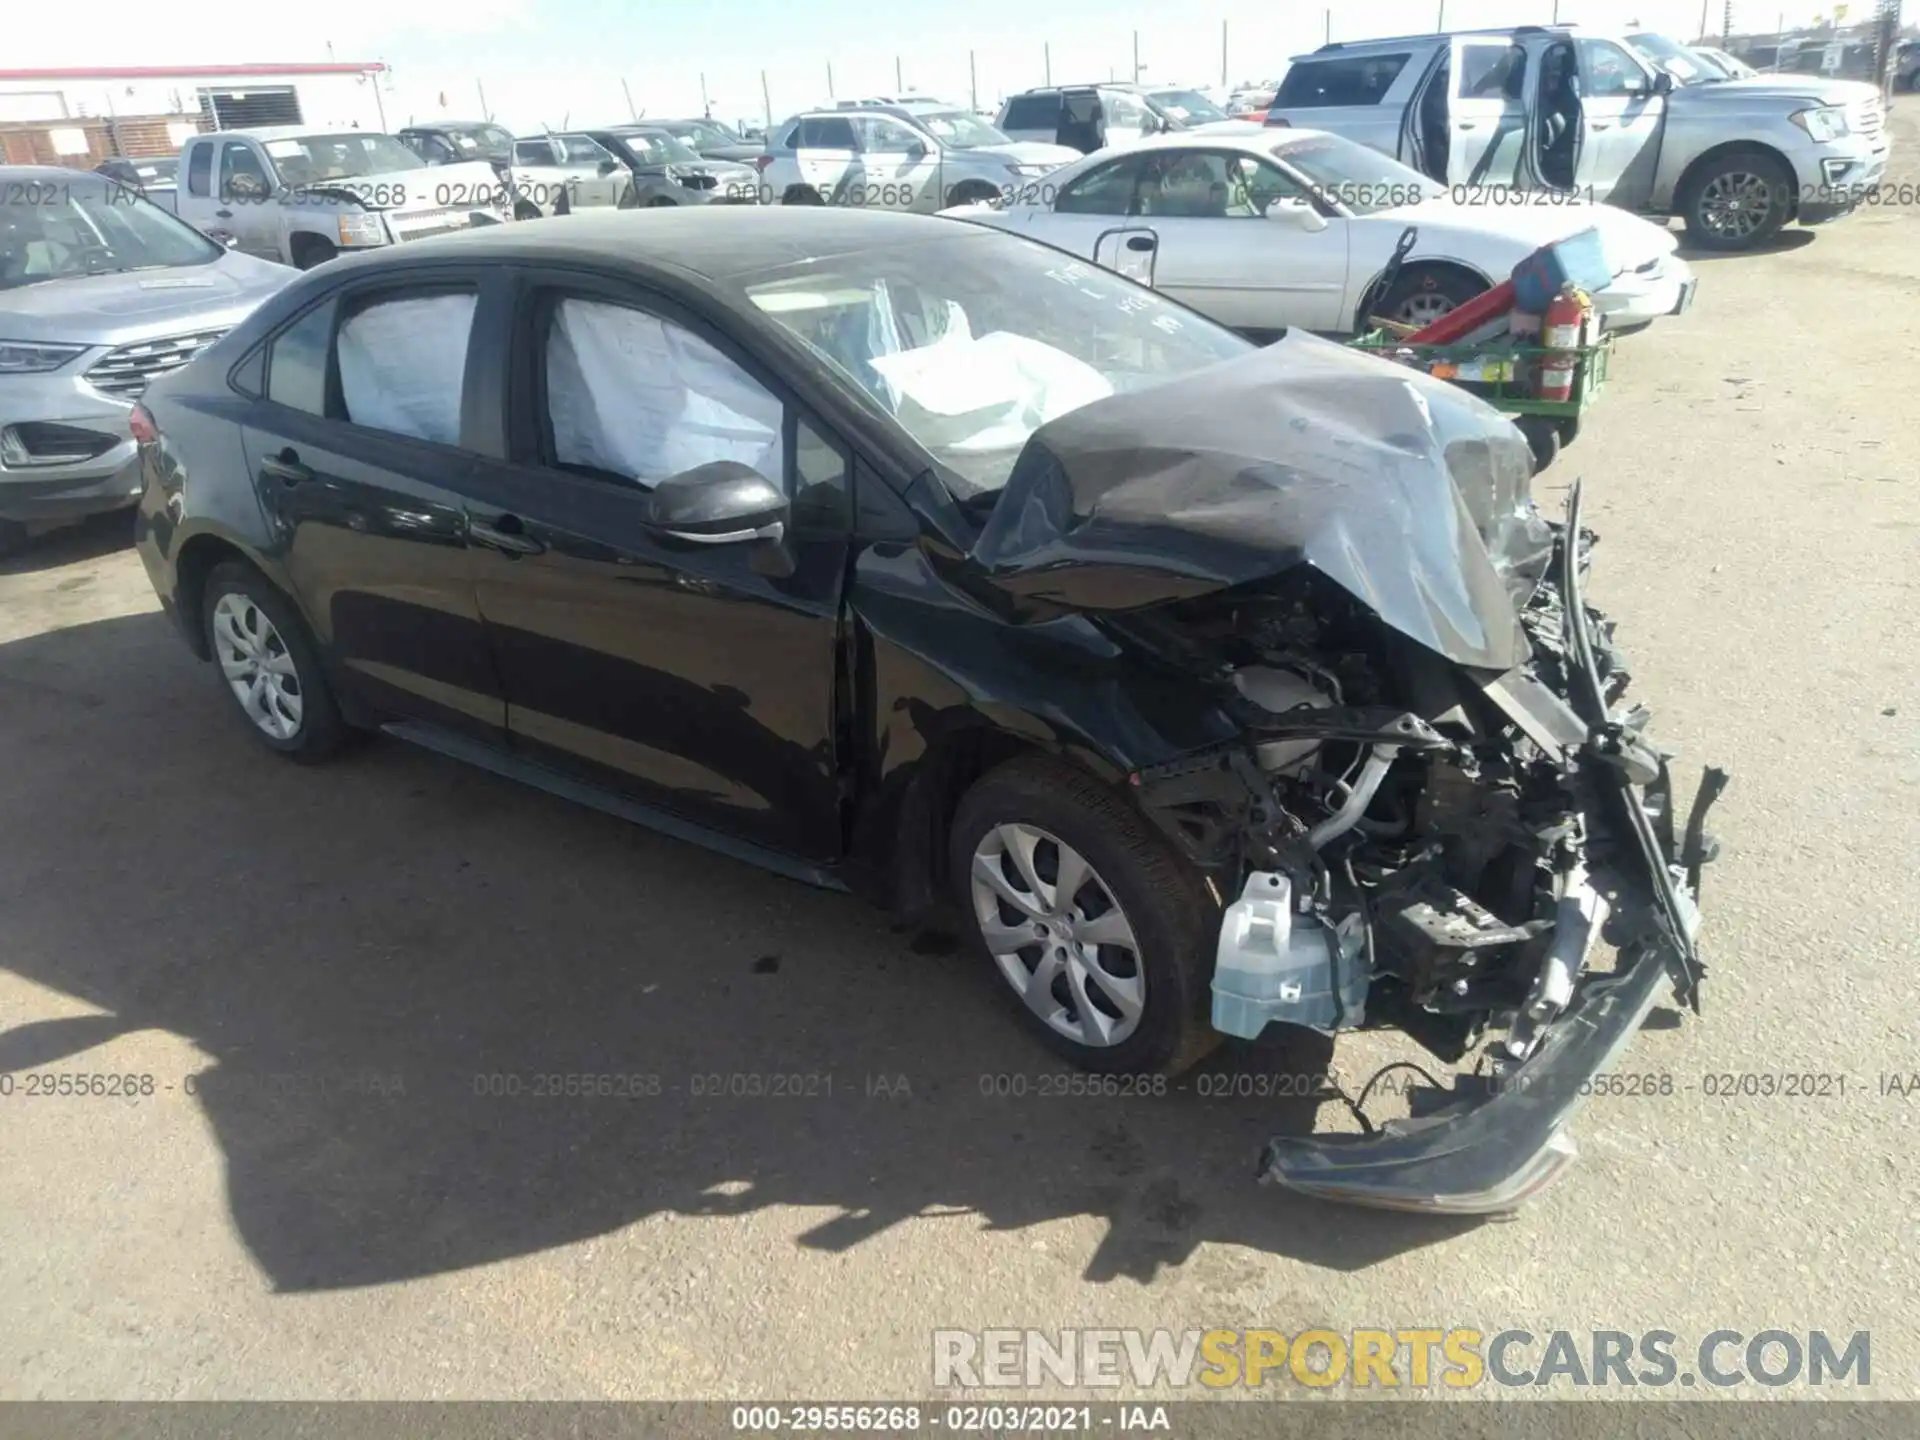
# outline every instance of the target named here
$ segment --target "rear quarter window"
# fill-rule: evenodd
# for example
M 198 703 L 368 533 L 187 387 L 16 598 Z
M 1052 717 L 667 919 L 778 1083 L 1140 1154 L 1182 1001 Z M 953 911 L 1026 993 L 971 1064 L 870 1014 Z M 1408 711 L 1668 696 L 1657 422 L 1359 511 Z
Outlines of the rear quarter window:
M 1288 71 L 1274 100 L 1274 109 L 1367 106 L 1380 104 L 1410 58 L 1410 52 L 1353 57 L 1310 58 L 1295 62 Z

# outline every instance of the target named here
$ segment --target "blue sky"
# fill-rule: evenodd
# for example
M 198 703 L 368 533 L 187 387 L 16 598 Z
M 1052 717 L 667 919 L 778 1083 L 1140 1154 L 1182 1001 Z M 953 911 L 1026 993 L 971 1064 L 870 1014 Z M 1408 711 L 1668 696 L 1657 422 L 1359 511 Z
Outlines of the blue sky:
M 148 0 L 89 0 L 84 36 L 52 5 L 8 18 L 8 66 L 147 65 L 328 59 L 385 61 L 393 68 L 385 100 L 389 124 L 477 112 L 476 78 L 499 120 L 517 130 L 608 122 L 627 116 L 623 79 L 636 107 L 656 115 L 698 112 L 703 72 L 715 114 L 728 119 L 762 115 L 761 70 L 765 71 L 775 117 L 827 99 L 829 64 L 839 97 L 894 89 L 896 56 L 905 86 L 966 102 L 972 51 L 981 105 L 1043 80 L 1050 45 L 1053 79 L 1127 77 L 1136 28 L 1146 80 L 1216 85 L 1221 79 L 1221 24 L 1227 22 L 1229 74 L 1234 82 L 1276 77 L 1288 56 L 1321 43 L 1327 12 L 1320 4 L 1095 0 L 897 0 L 722 0 L 667 6 L 596 0 L 331 0 L 320 6 L 288 6 L 252 0 L 197 0 L 175 20 L 158 23 Z M 1701 21 L 1698 0 L 1559 0 L 1560 18 L 1615 28 L 1638 19 L 1688 39 Z M 1441 0 L 1346 0 L 1331 11 L 1334 39 L 1431 30 L 1439 19 Z M 1554 0 L 1444 0 L 1448 27 L 1546 22 L 1553 16 Z M 1771 29 L 1782 9 L 1795 24 L 1819 12 L 1815 6 L 1734 0 L 1736 29 Z M 1709 0 L 1712 26 L 1718 30 L 1725 0 Z M 1857 0 L 1851 19 L 1865 18 L 1870 0 Z

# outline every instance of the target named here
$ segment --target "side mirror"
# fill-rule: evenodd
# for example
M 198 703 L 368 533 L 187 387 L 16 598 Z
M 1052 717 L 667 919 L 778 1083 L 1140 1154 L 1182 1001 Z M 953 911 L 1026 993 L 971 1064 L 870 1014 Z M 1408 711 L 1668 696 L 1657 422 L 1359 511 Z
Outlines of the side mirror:
M 670 477 L 655 486 L 649 502 L 648 525 L 674 538 L 702 545 L 730 544 L 761 540 L 781 540 L 788 514 L 788 499 L 772 481 L 749 467 L 734 461 L 714 461 Z
M 930 153 L 924 142 L 914 140 L 907 148 L 905 153 L 910 160 L 917 161 L 924 159 Z
M 619 162 L 611 157 L 598 162 L 597 173 L 603 176 L 613 173 L 619 166 Z
M 1317 233 L 1327 228 L 1327 219 L 1309 202 L 1303 199 L 1281 198 L 1270 204 L 1265 213 L 1265 218 L 1288 224 L 1307 233 Z
M 1665 96 L 1671 93 L 1675 87 L 1674 76 L 1669 72 L 1662 70 L 1655 76 L 1653 84 L 1653 94 L 1659 96 Z

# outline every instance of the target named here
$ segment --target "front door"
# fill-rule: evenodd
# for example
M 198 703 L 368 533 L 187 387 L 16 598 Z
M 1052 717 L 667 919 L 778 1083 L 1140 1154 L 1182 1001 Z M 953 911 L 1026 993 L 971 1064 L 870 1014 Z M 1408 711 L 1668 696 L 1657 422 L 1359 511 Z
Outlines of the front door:
M 856 200 L 862 207 L 931 212 L 944 208 L 939 147 L 928 138 L 895 119 L 884 116 L 856 116 L 855 131 L 859 146 Z
M 265 394 L 249 409 L 242 438 L 264 513 L 281 538 L 280 557 L 310 625 L 335 664 L 339 684 L 384 714 L 434 721 L 496 743 L 504 741 L 504 705 L 485 644 L 465 539 L 464 494 L 475 459 L 461 443 L 468 342 L 479 284 L 452 276 L 338 293 L 290 324 L 269 345 Z
M 481 462 L 470 519 L 479 602 L 506 695 L 511 743 L 530 757 L 754 844 L 817 861 L 833 860 L 841 850 L 834 717 L 850 498 L 847 454 L 698 321 L 636 290 L 562 274 L 529 273 L 509 351 L 521 355 L 511 413 L 524 418 L 507 462 Z M 724 458 L 748 465 L 786 489 L 792 512 L 782 537 L 695 543 L 649 526 L 649 490 L 666 477 Z
M 228 138 L 220 143 L 215 194 L 217 200 L 208 234 L 224 243 L 230 237 L 236 249 L 261 258 L 277 261 L 283 260 L 280 231 L 283 208 L 273 192 L 273 183 L 259 153 L 251 141 Z
M 1580 77 L 1583 139 L 1575 180 L 1583 196 L 1635 209 L 1651 197 L 1666 99 L 1653 90 L 1654 77 L 1631 51 L 1610 40 L 1582 37 L 1575 42 Z
M 1467 193 L 1489 188 L 1526 188 L 1529 135 L 1526 96 L 1527 53 L 1522 46 L 1500 38 L 1454 39 L 1451 44 L 1446 177 L 1450 185 L 1466 187 Z
M 802 184 L 828 203 L 845 203 L 852 183 L 857 180 L 857 144 L 851 118 L 845 115 L 813 115 L 801 119 L 794 152 Z

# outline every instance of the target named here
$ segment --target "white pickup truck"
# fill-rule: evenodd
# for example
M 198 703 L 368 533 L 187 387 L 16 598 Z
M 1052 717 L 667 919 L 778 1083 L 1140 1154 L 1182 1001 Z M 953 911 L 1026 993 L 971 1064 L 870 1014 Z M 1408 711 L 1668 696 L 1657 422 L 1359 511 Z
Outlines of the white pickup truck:
M 212 132 L 190 137 L 181 151 L 175 206 L 179 217 L 229 247 L 306 270 L 343 252 L 383 246 L 510 218 L 506 194 L 490 165 L 480 162 L 430 167 L 400 141 L 385 134 L 355 130 L 311 131 L 298 126 Z

